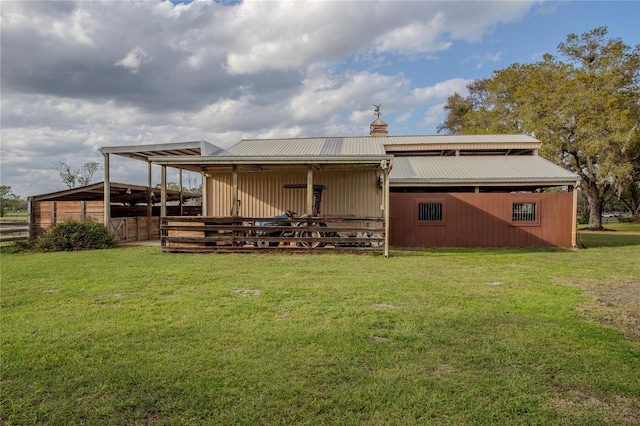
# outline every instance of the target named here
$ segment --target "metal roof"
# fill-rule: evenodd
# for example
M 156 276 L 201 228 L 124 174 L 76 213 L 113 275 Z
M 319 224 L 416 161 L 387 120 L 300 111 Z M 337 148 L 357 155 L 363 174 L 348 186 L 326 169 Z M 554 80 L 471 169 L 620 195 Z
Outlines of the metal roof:
M 474 185 L 491 184 L 500 184 L 504 185 L 528 183 L 535 184 L 542 183 L 546 184 L 565 185 L 573 184 L 580 179 L 577 175 L 539 156 L 455 156 L 443 157 L 414 156 L 410 157 L 395 157 L 393 168 L 390 175 L 390 185 L 451 185 L 470 184 Z
M 313 156 L 330 157 L 386 156 L 382 138 L 362 137 L 320 137 L 315 138 L 273 139 L 255 139 L 243 140 L 227 150 L 230 155 L 253 157 L 261 156 L 268 157 L 309 157 Z
M 359 157 L 386 156 L 385 146 L 389 147 L 389 151 L 396 151 L 393 146 L 421 147 L 422 150 L 428 150 L 430 146 L 434 147 L 450 145 L 451 147 L 465 145 L 472 149 L 473 146 L 491 144 L 493 148 L 504 144 L 510 147 L 540 145 L 541 141 L 526 135 L 424 135 L 426 136 L 348 137 L 331 137 L 268 139 L 245 139 L 226 150 L 204 140 L 198 141 L 142 145 L 104 147 L 99 150 L 105 154 L 113 154 L 145 161 L 154 161 L 161 157 L 229 157 L 234 156 L 243 157 Z
M 99 201 L 104 199 L 104 182 L 99 182 L 90 185 L 28 197 L 35 201 Z M 127 203 L 131 204 L 142 203 L 146 203 L 148 195 L 149 188 L 144 186 L 110 182 L 110 199 L 112 203 Z M 167 189 L 167 201 L 180 200 L 180 191 Z M 152 202 L 160 202 L 160 189 L 156 188 L 152 188 Z M 184 199 L 201 197 L 199 193 L 183 192 L 182 197 Z
M 199 141 L 155 144 L 142 145 L 120 146 L 103 147 L 99 150 L 104 154 L 114 154 L 144 161 L 149 161 L 150 157 L 188 156 L 206 156 L 217 155 L 225 152 L 223 149 L 204 140 Z
M 409 136 L 388 136 L 382 139 L 384 145 L 408 145 L 441 144 L 489 144 L 493 143 L 516 144 L 521 143 L 526 145 L 533 143 L 541 144 L 541 141 L 531 136 L 520 134 L 501 134 L 497 135 L 431 135 Z
M 357 137 L 330 137 L 275 139 L 249 139 L 241 141 L 227 150 L 225 154 L 253 157 L 263 156 L 267 157 L 327 156 L 383 155 L 388 152 L 394 152 L 400 150 L 412 150 L 427 151 L 431 149 L 476 149 L 481 146 L 487 149 L 516 149 L 520 148 L 535 149 L 540 148 L 541 142 L 533 137 L 515 134 L 516 135 L 454 135 L 398 136 L 376 137 L 367 136 Z

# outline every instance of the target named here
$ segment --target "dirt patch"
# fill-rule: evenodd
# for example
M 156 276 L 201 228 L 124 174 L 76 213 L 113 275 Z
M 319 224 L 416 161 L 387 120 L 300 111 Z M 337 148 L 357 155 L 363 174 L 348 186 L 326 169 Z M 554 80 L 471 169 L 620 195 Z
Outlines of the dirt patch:
M 233 288 L 232 293 L 237 294 L 244 297 L 257 297 L 261 295 L 261 290 L 257 289 L 234 289 Z
M 577 390 L 569 390 L 564 398 L 552 398 L 551 403 L 555 410 L 560 413 L 580 416 L 595 411 L 605 414 L 606 422 L 612 424 L 640 424 L 640 398 L 631 398 L 618 396 L 612 401 L 605 401 L 593 395 L 589 395 Z
M 432 377 L 436 378 L 440 378 L 444 375 L 453 373 L 456 371 L 452 366 L 445 364 L 443 364 L 439 366 L 431 373 Z
M 567 284 L 581 288 L 590 299 L 580 304 L 579 311 L 582 316 L 630 334 L 640 335 L 640 280 L 628 280 L 619 282 L 605 283 L 599 281 L 586 280 L 578 282 L 564 282 Z
M 379 303 L 381 304 L 374 304 L 373 307 L 374 309 L 381 310 L 394 310 L 399 309 L 399 307 L 389 304 L 383 303 Z

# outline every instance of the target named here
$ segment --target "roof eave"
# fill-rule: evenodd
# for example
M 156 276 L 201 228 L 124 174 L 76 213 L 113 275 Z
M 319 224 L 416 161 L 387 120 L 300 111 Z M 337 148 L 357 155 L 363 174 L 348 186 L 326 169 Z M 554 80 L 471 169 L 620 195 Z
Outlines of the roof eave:
M 195 157 L 191 156 L 149 157 L 149 160 L 154 164 L 171 166 L 174 165 L 199 165 L 203 166 L 224 165 L 261 164 L 279 165 L 302 164 L 378 164 L 382 161 L 391 161 L 394 157 L 390 155 L 372 155 L 368 156 L 209 156 Z
M 423 186 L 427 187 L 450 186 L 520 186 L 524 185 L 537 186 L 573 186 L 577 185 L 579 181 L 565 178 L 546 178 L 542 179 L 538 178 L 524 179 L 485 179 L 481 180 L 455 179 L 406 179 L 390 178 L 390 186 Z

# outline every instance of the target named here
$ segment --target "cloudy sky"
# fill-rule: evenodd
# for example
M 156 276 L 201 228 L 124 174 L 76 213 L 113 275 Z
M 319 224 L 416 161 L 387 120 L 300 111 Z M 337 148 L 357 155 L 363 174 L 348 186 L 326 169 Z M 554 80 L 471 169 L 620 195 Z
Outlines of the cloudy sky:
M 581 34 L 599 26 L 608 26 L 610 35 L 633 45 L 640 42 L 640 2 L 454 1 L 299 1 L 193 2 L 143 1 L 0 1 L 1 49 L 1 182 L 23 197 L 64 189 L 55 166 L 62 162 L 78 168 L 88 161 L 103 161 L 98 147 L 203 140 L 226 147 L 244 138 L 368 135 L 368 124 L 374 119 L 373 104 L 382 103 L 381 111 L 392 135 L 436 134 L 437 125 L 443 121 L 443 103 L 456 91 L 464 94 L 466 83 L 516 62 L 529 63 L 539 60 L 543 53 L 557 53 L 556 47 L 570 33 Z M 112 181 L 146 184 L 145 163 L 122 159 L 112 161 Z M 154 169 L 154 183 L 159 182 L 158 171 Z M 94 180 L 103 180 L 100 170 Z

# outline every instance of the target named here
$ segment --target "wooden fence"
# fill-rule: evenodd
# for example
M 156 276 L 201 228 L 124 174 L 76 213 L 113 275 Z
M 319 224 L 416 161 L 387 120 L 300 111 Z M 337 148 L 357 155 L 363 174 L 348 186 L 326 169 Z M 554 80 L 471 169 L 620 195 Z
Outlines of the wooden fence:
M 0 242 L 8 242 L 25 240 L 29 240 L 29 226 L 28 222 L 20 221 L 21 222 L 16 221 L 14 222 L 0 222 Z
M 335 217 L 309 218 L 299 217 L 272 218 L 208 217 L 161 217 L 161 249 L 166 252 L 247 252 L 269 250 L 285 250 L 314 252 L 333 251 L 384 252 L 385 234 L 383 218 Z

